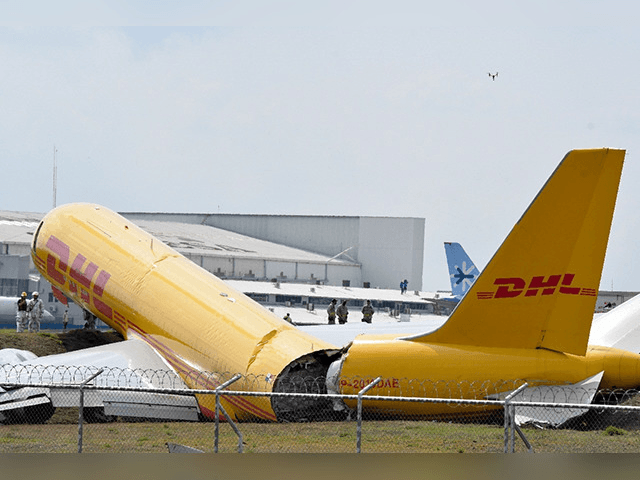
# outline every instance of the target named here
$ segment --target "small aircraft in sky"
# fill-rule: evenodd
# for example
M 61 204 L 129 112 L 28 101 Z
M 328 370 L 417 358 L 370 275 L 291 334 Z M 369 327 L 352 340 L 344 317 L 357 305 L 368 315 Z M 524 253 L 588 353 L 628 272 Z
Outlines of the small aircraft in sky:
M 589 381 L 602 388 L 635 388 L 640 386 L 640 355 L 626 350 L 587 345 L 624 158 L 623 149 L 574 150 L 568 153 L 443 325 L 433 331 L 415 334 L 360 335 L 347 345 L 336 345 L 319 339 L 291 325 L 119 215 L 97 204 L 74 204 L 58 207 L 47 214 L 36 230 L 32 246 L 32 259 L 61 301 L 69 297 L 123 335 L 126 340 L 107 350 L 100 347 L 37 359 L 41 365 L 105 365 L 110 356 L 133 369 L 162 364 L 189 388 L 215 389 L 236 372 L 244 376 L 232 388 L 253 392 L 288 392 L 309 378 L 325 378 L 324 385 L 316 382 L 317 393 L 334 392 L 354 394 L 380 376 L 371 394 L 401 396 L 413 390 L 412 381 L 424 381 L 420 396 L 439 397 L 446 394 L 437 385 L 462 383 L 461 398 L 497 398 L 526 382 L 534 389 L 541 386 L 568 388 Z M 280 421 L 326 418 L 334 413 L 335 404 L 321 396 L 295 403 L 280 396 L 222 396 L 222 404 L 232 418 Z M 370 400 L 363 405 L 370 412 L 411 416 L 451 413 L 449 405 L 441 403 L 386 402 Z M 170 418 L 182 411 L 210 418 L 214 417 L 214 396 L 195 394 L 190 404 L 157 409 Z M 8 410 L 12 406 L 0 394 L 0 409 Z M 456 411 L 475 411 L 486 407 L 461 407 Z M 345 406 L 353 408 L 356 402 L 345 399 Z
M 490 72 L 488 72 L 489 78 L 490 76 L 492 80 L 495 81 L 496 77 L 497 77 L 499 72 L 497 72 L 493 74 Z

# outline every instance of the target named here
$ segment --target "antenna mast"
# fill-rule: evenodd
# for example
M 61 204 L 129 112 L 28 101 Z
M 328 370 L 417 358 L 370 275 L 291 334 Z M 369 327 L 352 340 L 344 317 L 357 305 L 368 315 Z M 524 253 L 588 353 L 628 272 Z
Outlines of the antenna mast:
M 53 150 L 53 208 L 56 208 L 57 190 L 57 174 L 56 153 L 57 151 L 54 143 Z

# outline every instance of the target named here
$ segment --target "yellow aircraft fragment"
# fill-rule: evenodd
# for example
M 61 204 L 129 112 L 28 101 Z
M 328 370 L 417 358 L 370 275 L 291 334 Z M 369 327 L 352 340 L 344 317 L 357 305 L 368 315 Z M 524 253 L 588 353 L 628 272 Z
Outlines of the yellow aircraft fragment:
M 139 228 L 121 216 L 101 206 L 86 204 L 72 204 L 59 207 L 48 214 L 39 226 L 33 242 L 33 261 L 54 287 L 119 332 L 126 338 L 138 337 L 151 345 L 181 376 L 191 388 L 214 389 L 236 373 L 241 373 L 245 379 L 233 386 L 238 390 L 271 391 L 276 378 L 291 362 L 311 352 L 320 351 L 316 356 L 331 355 L 335 347 L 305 334 Z M 275 420 L 276 416 L 268 399 L 263 397 L 224 397 L 223 407 L 237 418 L 258 418 Z M 198 399 L 203 415 L 212 416 L 215 406 L 214 396 L 208 395 Z
M 469 386 L 461 394 L 463 398 L 487 398 L 516 383 L 556 385 L 574 383 L 604 371 L 601 388 L 633 388 L 640 385 L 640 355 L 620 350 L 587 345 L 625 151 L 601 149 L 572 151 L 566 156 L 444 325 L 432 333 L 403 338 L 392 336 L 358 336 L 350 347 L 340 369 L 341 387 L 346 394 L 357 392 L 345 379 L 355 376 L 372 379 L 381 376 L 398 388 L 384 389 L 391 395 L 399 395 L 412 389 L 407 379 L 422 379 L 435 386 L 423 394 L 427 396 L 441 396 L 435 385 L 456 382 Z M 438 413 L 448 409 L 437 404 L 404 406 L 398 404 L 381 407 L 409 410 L 413 413 Z

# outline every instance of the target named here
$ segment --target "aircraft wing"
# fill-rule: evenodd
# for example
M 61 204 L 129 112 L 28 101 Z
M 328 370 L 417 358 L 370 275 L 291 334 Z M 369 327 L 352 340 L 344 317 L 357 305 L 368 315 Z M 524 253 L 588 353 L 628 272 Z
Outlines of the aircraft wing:
M 578 404 L 591 405 L 603 377 L 604 371 L 575 384 L 563 385 L 546 385 L 527 388 L 514 398 L 513 401 L 524 402 L 558 404 Z M 530 423 L 540 426 L 548 426 L 557 427 L 569 420 L 585 413 L 588 408 L 559 408 L 536 406 L 519 406 L 516 410 L 515 422 L 519 425 Z M 504 392 L 498 395 L 489 396 L 489 398 L 502 400 L 512 392 Z
M 606 313 L 598 316 L 593 323 L 589 338 L 589 344 L 616 348 L 629 351 L 635 353 L 640 353 L 640 294 L 627 301 Z
M 591 405 L 605 372 L 601 372 L 578 383 L 570 385 L 543 386 L 526 389 L 523 393 L 521 401 L 561 404 L 566 403 Z M 518 407 L 515 420 L 518 425 L 522 425 L 526 423 L 533 423 L 541 425 L 559 426 L 572 418 L 586 413 L 587 408 L 560 408 L 538 407 Z
M 25 362 L 26 363 L 31 360 L 38 358 L 35 354 L 29 351 L 11 348 L 0 349 L 0 365 L 13 364 Z
M 19 383 L 66 385 L 76 385 L 87 379 L 101 368 L 105 368 L 105 372 L 94 379 L 90 384 L 108 388 L 117 387 L 186 389 L 188 388 L 177 374 L 155 350 L 140 339 L 134 338 L 128 340 L 66 353 L 31 359 L 21 362 L 2 365 L 0 369 L 0 384 L 5 385 Z M 122 392 L 107 390 L 86 390 L 84 404 L 88 407 L 103 407 L 106 415 L 198 421 L 198 406 L 194 395 L 184 395 L 143 392 Z M 70 407 L 79 405 L 79 393 L 77 388 L 7 388 L 6 392 L 0 394 L 0 412 L 6 413 L 25 406 L 50 403 L 54 407 Z
M 324 341 L 337 346 L 345 346 L 352 342 L 356 336 L 364 334 L 371 335 L 397 334 L 399 337 L 408 335 L 428 333 L 438 328 L 446 321 L 448 317 L 437 315 L 422 315 L 423 319 L 419 321 L 400 322 L 400 321 L 376 323 L 375 318 L 373 323 L 370 324 L 358 321 L 351 321 L 342 325 L 331 325 L 327 324 L 309 325 L 298 326 L 298 328 L 311 335 Z

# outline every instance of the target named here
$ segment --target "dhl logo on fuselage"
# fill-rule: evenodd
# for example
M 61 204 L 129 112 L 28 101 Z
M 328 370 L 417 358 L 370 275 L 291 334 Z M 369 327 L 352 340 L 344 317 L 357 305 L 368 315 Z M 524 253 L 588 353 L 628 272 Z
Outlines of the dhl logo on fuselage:
M 42 270 L 46 271 L 52 285 L 53 294 L 61 301 L 66 304 L 66 299 L 59 287 L 78 297 L 88 306 L 92 305 L 107 319 L 120 326 L 123 330 L 132 329 L 143 340 L 156 350 L 185 378 L 195 379 L 195 386 L 214 390 L 221 384 L 209 376 L 204 376 L 197 370 L 177 356 L 174 351 L 138 326 L 103 301 L 104 290 L 112 275 L 93 262 L 87 260 L 87 258 L 78 252 L 70 265 L 71 251 L 70 246 L 51 234 L 45 246 L 53 253 L 47 253 L 46 261 L 36 254 L 32 255 L 34 260 Z M 235 407 L 264 419 L 276 420 L 275 415 L 244 398 L 223 396 L 223 398 Z M 208 417 L 214 418 L 214 412 L 201 404 L 201 409 Z
M 105 287 L 111 276 L 109 272 L 99 268 L 95 263 L 89 261 L 87 265 L 87 258 L 79 252 L 70 264 L 71 254 L 70 247 L 52 234 L 46 242 L 46 246 L 52 253 L 47 253 L 46 266 L 39 256 L 34 255 L 34 259 L 46 272 L 54 287 L 54 294 L 60 299 L 61 293 L 55 286 L 64 287 L 72 295 L 79 297 L 87 305 L 93 305 L 95 309 L 107 318 L 113 321 L 114 315 L 113 309 L 101 300 Z
M 488 292 L 477 292 L 477 299 L 489 299 L 514 298 L 524 294 L 525 297 L 535 297 L 539 295 L 543 296 L 557 293 L 569 295 L 597 296 L 597 289 L 571 286 L 576 274 L 566 273 L 564 274 L 551 275 L 547 277 L 543 276 L 535 276 L 528 282 L 524 279 L 519 277 L 499 278 L 495 279 L 494 285 L 498 286 L 497 290 Z

